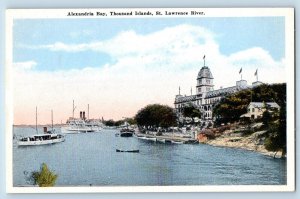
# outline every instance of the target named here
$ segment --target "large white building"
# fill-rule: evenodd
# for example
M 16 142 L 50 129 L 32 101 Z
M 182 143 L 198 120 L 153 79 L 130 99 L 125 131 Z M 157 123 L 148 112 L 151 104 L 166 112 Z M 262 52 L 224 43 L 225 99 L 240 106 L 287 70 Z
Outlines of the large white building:
M 195 106 L 201 110 L 202 114 L 202 121 L 213 121 L 213 113 L 212 113 L 214 105 L 220 101 L 224 97 L 229 94 L 237 92 L 241 90 L 245 89 L 262 84 L 262 82 L 257 81 L 253 82 L 252 86 L 248 85 L 246 80 L 242 80 L 236 81 L 236 85 L 231 87 L 217 89 L 216 91 L 214 88 L 214 79 L 212 74 L 208 66 L 205 66 L 205 61 L 203 66 L 200 70 L 197 77 L 196 91 L 196 95 L 188 95 L 190 96 L 180 94 L 180 87 L 179 90 L 179 94 L 175 98 L 175 103 L 174 101 L 176 113 L 180 116 L 182 116 L 183 107 L 188 105 L 192 103 Z

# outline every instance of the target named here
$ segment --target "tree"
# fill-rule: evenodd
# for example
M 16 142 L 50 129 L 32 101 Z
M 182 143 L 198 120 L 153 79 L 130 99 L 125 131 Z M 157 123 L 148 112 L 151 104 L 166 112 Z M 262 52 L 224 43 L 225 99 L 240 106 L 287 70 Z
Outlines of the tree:
M 38 185 L 40 187 L 50 187 L 54 186 L 57 179 L 58 175 L 55 174 L 49 170 L 47 165 L 45 164 L 47 163 L 43 163 L 40 169 L 40 171 L 34 171 L 31 176 L 35 185 Z
M 226 123 L 230 122 L 234 122 L 239 120 L 241 115 L 247 112 L 247 107 L 250 102 L 251 98 L 251 91 L 252 90 L 248 89 L 227 96 L 220 101 L 220 103 L 216 104 L 216 105 L 213 110 L 213 114 L 215 115 L 216 119 L 216 124 Z
M 155 104 L 151 104 L 153 105 L 148 105 L 140 110 L 138 112 L 135 117 L 135 121 L 136 121 L 138 126 L 146 126 L 147 130 L 150 126 L 155 128 L 160 127 L 167 128 L 176 125 L 176 115 L 174 111 L 171 107 L 165 105 Z
M 267 150 L 272 151 L 277 151 L 282 150 L 282 155 L 284 156 L 286 153 L 286 107 L 284 106 L 280 109 L 279 122 L 274 124 L 269 127 L 268 132 L 268 136 L 265 142 L 265 146 Z
M 241 115 L 247 112 L 247 107 L 251 101 L 254 102 L 277 102 L 280 107 L 284 107 L 286 103 L 286 83 L 280 84 L 263 84 L 259 86 L 255 87 L 251 89 L 246 89 L 233 94 L 230 94 L 225 97 L 217 104 L 214 106 L 213 113 L 216 118 L 216 124 L 239 121 Z
M 201 113 L 199 109 L 195 107 L 191 104 L 190 104 L 186 106 L 184 106 L 183 111 L 183 116 L 186 117 L 192 117 L 190 118 L 198 117 L 200 118 L 201 117 Z
M 266 109 L 263 113 L 262 117 L 262 121 L 265 128 L 269 128 L 269 125 L 271 121 L 272 117 L 272 116 L 268 109 Z

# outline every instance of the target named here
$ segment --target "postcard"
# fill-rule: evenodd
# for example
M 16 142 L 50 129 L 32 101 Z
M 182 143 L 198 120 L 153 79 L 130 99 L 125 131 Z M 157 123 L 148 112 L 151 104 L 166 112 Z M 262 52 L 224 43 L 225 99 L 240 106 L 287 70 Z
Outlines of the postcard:
M 6 14 L 6 175 L 7 193 L 81 193 L 104 192 L 192 192 L 295 191 L 295 149 L 294 10 L 290 8 L 131 8 L 125 9 L 105 8 L 87 9 L 7 9 Z

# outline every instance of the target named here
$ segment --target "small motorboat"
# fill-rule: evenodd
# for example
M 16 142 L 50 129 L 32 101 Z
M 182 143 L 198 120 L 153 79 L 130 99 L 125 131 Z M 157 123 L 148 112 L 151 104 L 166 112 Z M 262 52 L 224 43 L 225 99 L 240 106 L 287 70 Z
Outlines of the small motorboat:
M 156 142 L 157 140 L 157 138 L 153 137 L 138 137 L 139 139 L 152 141 Z
M 171 143 L 174 144 L 184 144 L 184 142 L 182 141 L 173 141 L 172 139 Z
M 116 149 L 116 152 L 122 152 L 135 153 L 139 153 L 139 150 L 124 150 Z

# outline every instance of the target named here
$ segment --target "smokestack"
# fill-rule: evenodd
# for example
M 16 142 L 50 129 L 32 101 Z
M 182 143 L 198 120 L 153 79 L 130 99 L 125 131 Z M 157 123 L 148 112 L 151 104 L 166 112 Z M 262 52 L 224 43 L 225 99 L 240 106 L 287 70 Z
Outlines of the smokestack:
M 83 115 L 82 117 L 83 114 L 81 110 L 80 113 L 80 119 L 82 119 Z
M 86 119 L 85 115 L 85 111 L 81 112 L 83 113 L 82 116 L 84 120 Z

